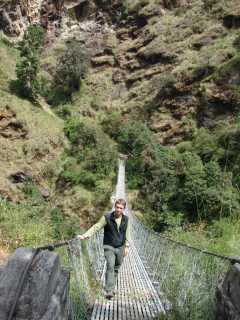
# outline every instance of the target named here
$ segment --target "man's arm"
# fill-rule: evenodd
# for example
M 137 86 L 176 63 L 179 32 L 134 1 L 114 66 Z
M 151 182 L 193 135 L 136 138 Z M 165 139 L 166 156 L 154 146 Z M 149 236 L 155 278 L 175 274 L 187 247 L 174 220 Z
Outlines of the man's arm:
M 130 219 L 128 219 L 127 227 L 126 232 L 126 243 L 125 243 L 128 248 L 130 245 L 130 227 L 131 229 L 130 223 Z
M 130 223 L 130 219 L 128 219 L 128 222 L 126 232 L 126 240 L 125 245 L 124 256 L 127 256 L 129 252 L 130 242 L 130 227 L 131 229 Z
M 106 225 L 106 220 L 104 216 L 102 216 L 96 224 L 95 224 L 82 235 L 78 235 L 77 237 L 81 239 L 79 240 L 83 240 L 88 238 L 94 235 L 95 234 Z

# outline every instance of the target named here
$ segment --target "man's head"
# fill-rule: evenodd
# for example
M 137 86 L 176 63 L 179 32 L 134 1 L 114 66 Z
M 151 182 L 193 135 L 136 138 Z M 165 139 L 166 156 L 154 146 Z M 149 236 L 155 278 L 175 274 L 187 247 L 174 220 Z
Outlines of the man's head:
M 120 217 L 123 213 L 124 210 L 126 206 L 126 201 L 123 199 L 118 199 L 117 201 L 116 199 L 115 206 L 115 212 L 114 214 L 116 218 Z

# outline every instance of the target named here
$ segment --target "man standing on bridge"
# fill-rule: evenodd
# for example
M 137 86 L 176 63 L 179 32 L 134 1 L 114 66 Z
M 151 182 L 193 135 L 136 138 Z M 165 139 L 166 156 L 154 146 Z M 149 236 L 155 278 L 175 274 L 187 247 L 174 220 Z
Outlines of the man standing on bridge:
M 126 201 L 123 199 L 118 199 L 115 203 L 114 210 L 111 212 L 102 216 L 98 222 L 90 228 L 87 232 L 82 235 L 78 235 L 77 238 L 83 240 L 88 238 L 92 236 L 96 233 L 101 229 L 104 228 L 104 237 L 103 241 L 104 255 L 106 260 L 107 266 L 105 276 L 105 294 L 106 298 L 111 299 L 114 294 L 114 290 L 118 274 L 118 272 L 123 260 L 123 257 L 127 255 L 129 251 L 129 237 L 130 239 L 129 221 L 128 217 L 124 214 L 124 210 L 126 206 Z

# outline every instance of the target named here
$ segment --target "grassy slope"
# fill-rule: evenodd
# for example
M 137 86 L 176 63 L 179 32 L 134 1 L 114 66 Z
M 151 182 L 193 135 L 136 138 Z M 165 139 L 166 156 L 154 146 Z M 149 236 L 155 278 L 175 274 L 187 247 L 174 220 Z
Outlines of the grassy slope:
M 13 115 L 10 120 L 11 124 L 18 123 L 28 132 L 25 138 L 18 134 L 18 129 L 13 126 L 6 128 L 4 124 L 4 118 L 2 124 L 2 131 L 10 133 L 9 137 L 0 134 L 0 164 L 1 168 L 0 177 L 0 190 L 2 195 L 6 195 L 17 203 L 10 203 L 4 200 L 0 200 L 0 246 L 7 251 L 19 246 L 31 246 L 46 242 L 53 238 L 52 226 L 49 223 L 49 214 L 50 207 L 39 197 L 37 201 L 33 200 L 35 196 L 22 191 L 25 187 L 24 184 L 14 184 L 9 181 L 8 176 L 19 171 L 30 172 L 33 177 L 34 184 L 41 188 L 51 188 L 51 180 L 46 177 L 51 167 L 52 171 L 56 169 L 55 164 L 64 144 L 63 125 L 62 119 L 57 120 L 31 103 L 12 94 L 9 89 L 9 81 L 15 78 L 15 65 L 19 58 L 18 51 L 7 44 L 0 40 L 0 114 L 3 115 L 8 112 Z
M 10 161 L 6 160 L 3 165 L 5 171 L 3 177 L 0 176 L 0 185 L 3 180 L 7 183 L 5 178 L 7 174 L 23 166 L 22 157 L 26 160 L 29 159 L 30 163 L 25 160 L 23 168 L 28 167 L 35 167 L 36 173 L 40 174 L 40 181 L 51 186 L 51 182 L 54 183 L 54 179 L 43 179 L 40 173 L 44 170 L 51 175 L 56 177 L 56 171 L 57 167 L 54 162 L 46 162 L 44 167 L 45 159 L 41 158 L 41 154 L 49 153 L 50 158 L 55 158 L 51 153 L 51 148 L 60 143 L 62 130 L 62 122 L 51 118 L 50 116 L 26 101 L 14 96 L 8 92 L 8 86 L 9 80 L 15 78 L 15 64 L 18 59 L 18 52 L 14 49 L 0 42 L 0 68 L 1 72 L 0 81 L 0 107 L 10 103 L 12 109 L 16 111 L 19 119 L 28 124 L 30 135 L 30 139 L 24 142 L 14 141 L 10 141 L 13 147 L 10 151 Z M 215 223 L 207 228 L 202 228 L 203 224 L 191 226 L 185 231 L 176 228 L 169 231 L 170 235 L 176 238 L 208 249 L 227 254 L 238 254 L 238 244 L 239 222 L 224 219 Z M 82 90 L 74 96 L 74 104 L 69 106 L 75 115 L 81 114 L 92 117 L 96 119 L 101 118 L 107 110 L 112 108 L 119 109 L 115 105 L 111 105 L 108 92 L 111 92 L 111 74 L 107 71 L 96 78 L 96 74 L 90 75 L 86 80 Z M 189 73 L 196 67 L 204 62 L 206 57 L 210 56 L 215 66 L 219 56 L 225 56 L 226 52 L 235 53 L 232 47 L 232 42 L 235 36 L 235 30 L 232 35 L 227 35 L 202 48 L 201 52 L 190 50 L 192 43 L 197 40 L 198 36 L 194 34 L 188 38 L 189 42 L 179 40 L 180 51 L 182 55 L 179 63 L 174 70 L 174 74 Z M 75 211 L 74 217 L 78 219 L 78 212 L 84 203 L 84 219 L 95 210 L 92 205 L 91 193 L 76 186 L 77 191 L 72 189 L 64 191 L 64 204 L 60 203 L 60 207 L 70 208 L 70 212 L 66 211 L 67 216 L 72 216 Z M 166 28 L 169 25 L 167 36 L 172 29 L 174 30 L 175 21 L 182 18 L 183 13 L 179 12 L 179 18 L 167 14 L 163 18 Z M 54 68 L 55 62 L 55 54 L 61 54 L 63 47 L 60 45 L 55 53 L 49 55 L 43 60 L 43 64 L 47 64 L 49 68 Z M 22 149 L 25 143 L 28 157 L 22 154 Z M 197 27 L 201 26 L 202 20 L 195 19 Z M 207 29 L 211 26 L 212 22 L 206 19 Z M 170 37 L 175 37 L 174 32 Z M 194 12 L 193 17 L 198 16 Z
M 38 246 L 61 239 L 73 237 L 80 229 L 95 220 L 102 212 L 102 208 L 97 207 L 94 193 L 81 186 L 67 187 L 59 191 L 56 190 L 56 181 L 66 159 L 63 153 L 64 149 L 68 144 L 63 132 L 64 121 L 59 118 L 54 117 L 28 101 L 13 94 L 9 88 L 10 81 L 16 78 L 15 67 L 19 57 L 18 51 L 0 39 L 0 70 L 2 71 L 0 81 L 0 115 L 9 112 L 15 114 L 10 121 L 21 123 L 27 133 L 26 137 L 19 137 L 14 129 L 9 130 L 15 138 L 6 138 L 0 134 L 0 165 L 2 169 L 0 173 L 0 194 L 8 197 L 16 203 L 9 202 L 0 198 L 0 248 L 9 251 L 20 246 Z M 8 179 L 9 175 L 18 171 L 29 172 L 33 175 L 33 181 L 29 184 L 22 183 L 14 184 Z M 64 45 L 60 44 L 51 55 L 42 59 L 42 63 L 54 68 L 57 56 L 61 55 Z M 50 190 L 51 197 L 49 202 L 45 202 L 38 191 L 43 188 Z M 83 101 L 78 99 L 77 94 L 73 105 L 68 106 L 76 110 Z

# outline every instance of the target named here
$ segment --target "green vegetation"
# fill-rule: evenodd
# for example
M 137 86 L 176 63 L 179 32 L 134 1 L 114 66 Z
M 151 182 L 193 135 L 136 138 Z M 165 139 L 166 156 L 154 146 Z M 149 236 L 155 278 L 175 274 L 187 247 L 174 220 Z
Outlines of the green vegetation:
M 68 47 L 64 46 L 57 48 L 56 60 L 53 61 L 49 72 L 44 72 L 42 63 L 40 69 L 40 58 L 42 36 L 41 29 L 32 26 L 28 28 L 18 50 L 11 44 L 1 39 L 0 44 L 1 55 L 6 58 L 9 67 L 0 60 L 0 67 L 3 72 L 3 76 L 0 80 L 0 101 L 2 106 L 0 112 L 12 115 L 11 121 L 19 125 L 19 129 L 9 126 L 8 132 L 9 136 L 14 135 L 10 149 L 8 139 L 0 137 L 4 152 L 3 160 L 3 169 L 1 175 L 1 188 L 8 190 L 8 182 L 6 178 L 10 173 L 19 171 L 19 167 L 29 170 L 34 177 L 32 181 L 14 186 L 11 195 L 15 192 L 20 196 L 21 203 L 12 203 L 1 198 L 1 229 L 0 246 L 8 251 L 20 246 L 37 246 L 65 239 L 70 239 L 80 232 L 80 228 L 91 215 L 93 221 L 99 216 L 108 204 L 110 194 L 115 183 L 116 168 L 118 155 L 116 145 L 101 129 L 95 122 L 85 117 L 75 121 L 71 116 L 71 108 L 74 104 L 71 100 L 71 95 L 80 88 L 82 78 L 85 74 L 89 60 L 83 48 L 76 42 L 71 42 Z M 65 124 L 42 110 L 34 108 L 32 102 L 39 93 L 51 100 L 52 104 L 57 105 L 62 102 L 58 109 L 70 118 Z M 52 197 L 47 202 L 41 195 L 40 190 L 43 186 L 50 190 Z M 21 95 L 30 100 L 26 100 L 13 94 L 17 91 L 7 92 L 10 81 L 11 88 L 20 89 Z M 15 80 L 15 71 L 16 61 L 22 72 L 19 79 Z M 33 73 L 27 73 L 23 66 L 22 61 L 28 61 Z M 36 65 L 30 63 L 27 58 L 31 59 Z M 57 94 L 59 89 L 63 96 Z M 54 65 L 57 60 L 57 69 Z M 63 104 L 68 100 L 68 105 Z M 32 78 L 24 77 L 24 74 Z
M 19 48 L 21 60 L 16 66 L 17 80 L 12 82 L 12 88 L 21 96 L 32 100 L 36 100 L 36 95 L 39 90 L 39 83 L 37 77 L 39 71 L 40 61 L 40 51 L 42 48 L 44 33 L 43 27 L 38 26 L 34 26 L 30 25 L 26 31 L 23 40 L 19 43 Z
M 81 43 L 75 40 L 65 42 L 60 39 L 47 53 L 42 50 L 44 32 L 39 26 L 29 26 L 22 41 L 16 49 L 6 38 L 0 38 L 0 101 L 3 120 L 0 124 L 1 163 L 2 169 L 0 190 L 2 195 L 16 195 L 17 202 L 0 199 L 0 246 L 11 250 L 20 246 L 37 246 L 74 237 L 80 230 L 95 221 L 103 212 L 108 204 L 109 197 L 115 185 L 118 151 L 128 155 L 127 168 L 127 179 L 130 196 L 134 194 L 133 208 L 151 228 L 192 245 L 227 255 L 239 255 L 240 209 L 240 119 L 239 115 L 240 99 L 240 44 L 239 29 L 225 26 L 224 15 L 231 15 L 237 1 L 195 0 L 185 6 L 172 8 L 172 3 L 165 1 L 165 9 L 155 0 L 124 0 L 121 5 L 109 0 L 98 0 L 101 9 L 107 9 L 107 22 L 116 7 L 117 13 L 113 21 L 122 26 L 119 33 L 109 35 L 103 32 L 103 49 L 100 37 L 92 49 L 99 45 L 98 67 L 94 71 L 90 70 L 89 53 Z M 172 319 L 209 319 L 212 310 L 205 290 L 198 290 L 201 282 L 211 286 L 211 279 L 218 265 L 207 259 L 203 259 L 171 247 L 168 253 L 162 256 L 161 264 L 166 265 L 168 282 L 159 280 L 173 305 Z M 40 94 L 63 121 L 53 117 L 32 106 Z M 13 185 L 8 176 L 20 170 L 31 171 L 34 179 Z M 43 186 L 52 191 L 47 202 L 39 190 Z M 187 277 L 193 266 L 197 275 L 204 274 L 200 280 Z M 82 304 L 76 290 L 73 294 L 77 304 Z M 172 145 L 163 146 L 158 141 L 163 141 Z M 183 133 L 185 127 L 190 129 L 187 134 Z M 185 309 L 179 308 L 179 300 Z M 120 82 L 126 79 L 127 86 Z
M 161 287 L 162 297 L 162 301 L 167 300 L 169 308 L 166 316 L 159 319 L 169 319 L 173 320 L 177 319 L 184 320 L 186 319 L 197 320 L 203 319 L 210 320 L 214 319 L 215 293 L 219 278 L 223 277 L 229 267 L 229 263 L 223 260 L 186 248 L 174 244 L 163 239 L 159 239 L 159 248 L 163 248 L 158 256 L 159 268 L 156 278 Z
M 29 185 L 23 188 L 28 194 L 22 205 L 2 202 L 4 215 L 2 219 L 7 240 L 15 238 L 11 228 L 17 235 L 22 228 L 21 245 L 33 245 L 41 242 L 40 234 L 47 241 L 71 237 L 77 232 L 79 223 L 84 225 L 84 220 L 94 221 L 105 206 L 115 183 L 118 151 L 128 154 L 127 169 L 128 188 L 137 192 L 137 199 L 133 204 L 134 209 L 144 212 L 143 219 L 155 230 L 167 233 L 175 238 L 216 251 L 228 254 L 238 254 L 239 213 L 240 207 L 239 190 L 240 186 L 239 143 L 240 134 L 239 117 L 240 96 L 239 83 L 240 60 L 239 55 L 239 31 L 233 28 L 230 32 L 218 21 L 210 15 L 216 14 L 222 18 L 233 6 L 234 0 L 229 1 L 226 7 L 224 1 L 194 1 L 186 7 L 182 6 L 169 11 L 171 4 L 166 2 L 165 14 L 157 13 L 158 3 L 154 0 L 124 0 L 115 20 L 129 18 L 134 26 L 134 17 L 138 17 L 139 26 L 146 23 L 144 46 L 140 47 L 143 39 L 136 34 L 136 41 L 125 42 L 124 36 L 119 57 L 116 37 L 112 35 L 106 39 L 107 47 L 106 59 L 120 60 L 126 48 L 126 60 L 132 61 L 133 74 L 141 66 L 134 62 L 135 51 L 140 62 L 149 66 L 153 63 L 155 69 L 153 74 L 139 69 L 139 80 L 129 85 L 129 97 L 119 85 L 119 96 L 111 89 L 118 90 L 118 85 L 113 86 L 113 71 L 110 63 L 106 69 L 99 72 L 89 72 L 89 53 L 80 42 L 73 40 L 66 42 L 60 41 L 46 53 L 42 52 L 43 30 L 37 26 L 30 26 L 17 50 L 8 40 L 0 39 L 0 53 L 5 63 L 0 62 L 0 101 L 3 106 L 8 105 L 17 115 L 27 133 L 24 139 L 14 137 L 10 142 L 14 152 L 8 152 L 3 167 L 5 178 L 24 164 L 35 169 L 34 175 L 40 179 L 35 183 L 45 184 L 53 190 L 53 197 L 48 204 L 40 197 L 33 205 L 32 198 L 37 197 Z M 166 129 L 158 128 L 158 121 L 169 119 L 184 126 L 188 121 L 194 123 L 189 134 L 177 137 L 180 143 L 173 142 L 174 146 L 162 146 L 157 139 L 171 129 L 172 123 L 166 123 Z M 202 124 L 198 118 L 201 108 L 218 113 L 220 106 L 228 108 L 233 116 L 224 123 L 209 117 L 210 129 L 201 128 Z M 31 103 L 38 94 L 42 95 L 57 114 L 64 119 L 61 124 L 35 109 Z M 10 80 L 15 93 L 32 101 L 27 101 L 6 92 Z M 103 7 L 116 4 L 108 0 L 98 0 L 99 4 Z M 64 131 L 69 146 L 64 145 L 60 131 Z M 13 216 L 17 217 L 20 230 L 15 230 Z M 44 220 L 48 223 L 42 229 L 34 228 Z M 27 238 L 28 227 L 33 229 L 32 234 Z M 9 142 L 6 138 L 4 147 L 6 151 Z M 31 215 L 31 205 L 37 211 Z M 23 192 L 16 187 L 14 191 Z M 95 208 L 100 208 L 96 215 Z M 7 215 L 12 218 L 7 222 Z M 31 116 L 34 109 L 35 117 Z
M 56 68 L 54 71 L 52 82 L 47 92 L 43 92 L 43 94 L 47 95 L 47 99 L 50 104 L 54 106 L 68 102 L 72 98 L 72 94 L 80 89 L 81 82 L 85 75 L 87 71 L 89 64 L 89 55 L 86 51 L 82 44 L 76 41 L 71 40 L 62 54 L 57 60 Z
M 66 123 L 64 131 L 71 144 L 69 150 L 66 150 L 66 161 L 60 179 L 64 180 L 64 184 L 73 185 L 81 184 L 95 194 L 96 202 L 103 205 L 108 198 L 113 186 L 115 179 L 118 155 L 116 146 L 113 142 L 94 121 L 84 118 L 77 120 L 73 119 L 69 119 Z
M 8 90 L 9 86 L 9 80 L 15 78 L 15 73 L 16 63 L 19 59 L 19 51 L 3 37 L 0 37 L 0 54 L 1 58 L 0 63 L 0 89 L 3 90 Z
M 127 167 L 129 188 L 139 189 L 138 199 L 134 204 L 134 208 L 145 212 L 144 218 L 148 224 L 156 230 L 161 231 L 176 232 L 191 225 L 207 224 L 209 227 L 206 232 L 206 238 L 214 235 L 214 225 L 223 218 L 235 221 L 239 219 L 240 204 L 239 185 L 238 136 L 238 123 L 230 125 L 228 129 L 220 126 L 212 133 L 203 128 L 196 130 L 190 141 L 180 143 L 174 148 L 164 147 L 157 143 L 152 132 L 142 122 L 134 120 L 122 123 L 117 136 L 115 131 L 116 125 L 112 132 L 120 146 L 120 151 L 129 155 Z M 231 249 L 226 247 L 226 252 L 233 253 Z
M 0 235 L 0 247 L 12 250 L 21 246 L 26 247 L 37 247 L 41 245 L 45 245 L 59 240 L 72 238 L 79 230 L 79 226 L 76 221 L 68 219 L 61 214 L 61 212 L 56 209 L 52 209 L 50 205 L 45 202 L 35 184 L 30 181 L 25 184 L 24 191 L 26 195 L 26 199 L 20 204 L 14 204 L 2 199 L 0 202 L 0 222 L 1 226 Z

